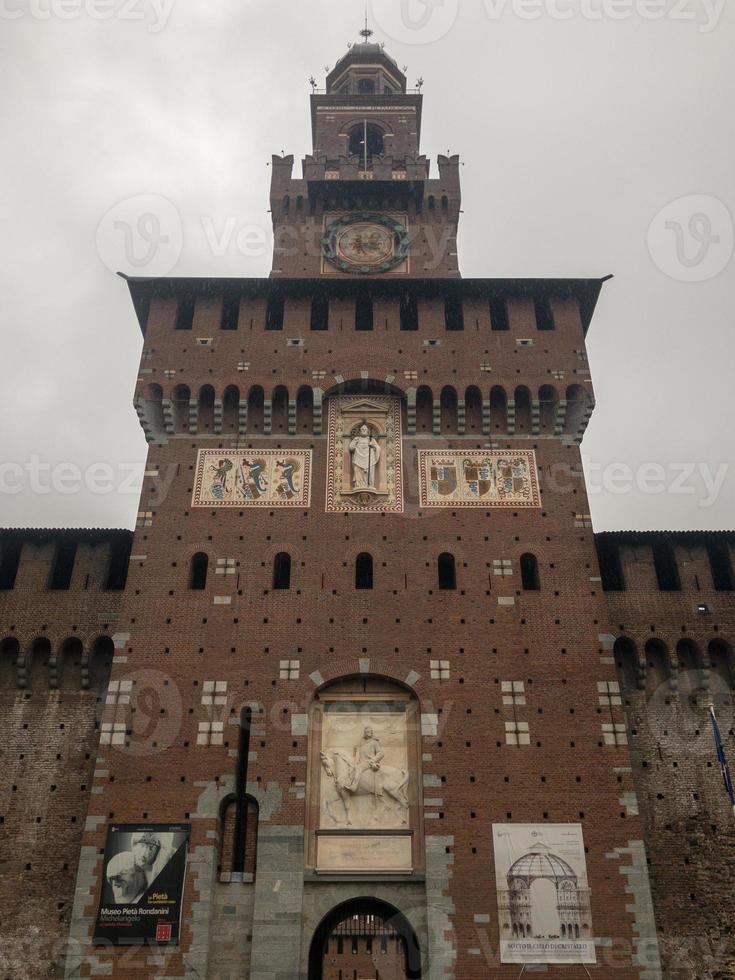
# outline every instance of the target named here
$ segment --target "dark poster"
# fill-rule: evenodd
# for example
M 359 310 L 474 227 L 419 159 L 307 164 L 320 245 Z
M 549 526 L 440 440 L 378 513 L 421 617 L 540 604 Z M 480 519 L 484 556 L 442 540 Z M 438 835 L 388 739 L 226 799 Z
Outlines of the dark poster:
M 189 836 L 191 825 L 109 825 L 104 858 L 103 880 L 94 938 L 94 944 L 126 945 L 136 944 L 178 945 Z

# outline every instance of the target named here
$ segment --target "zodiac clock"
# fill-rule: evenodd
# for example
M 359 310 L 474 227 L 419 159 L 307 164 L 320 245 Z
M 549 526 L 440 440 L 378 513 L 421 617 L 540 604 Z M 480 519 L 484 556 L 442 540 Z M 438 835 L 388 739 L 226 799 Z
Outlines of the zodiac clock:
M 360 212 L 340 217 L 327 226 L 321 243 L 324 258 L 337 269 L 349 273 L 371 274 L 387 272 L 406 261 L 409 253 L 409 236 L 406 227 L 394 218 L 387 215 Z

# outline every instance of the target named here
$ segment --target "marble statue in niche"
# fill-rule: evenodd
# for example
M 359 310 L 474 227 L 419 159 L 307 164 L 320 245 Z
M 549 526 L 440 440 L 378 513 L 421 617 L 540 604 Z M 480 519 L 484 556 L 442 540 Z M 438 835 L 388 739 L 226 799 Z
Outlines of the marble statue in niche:
M 352 489 L 356 490 L 365 489 L 377 490 L 375 479 L 376 472 L 381 456 L 381 448 L 368 423 L 363 421 L 349 445 L 349 450 L 352 460 Z
M 329 399 L 328 419 L 327 513 L 361 512 L 366 513 L 401 513 L 403 509 L 401 428 L 400 399 L 389 396 L 335 396 Z

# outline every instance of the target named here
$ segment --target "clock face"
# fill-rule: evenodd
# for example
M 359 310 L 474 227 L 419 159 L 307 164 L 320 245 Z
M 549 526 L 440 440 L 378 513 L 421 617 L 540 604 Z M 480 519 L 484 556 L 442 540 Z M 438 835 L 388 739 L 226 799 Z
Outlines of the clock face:
M 386 272 L 405 261 L 409 250 L 408 232 L 402 224 L 389 216 L 377 214 L 358 213 L 342 217 L 328 225 L 322 240 L 322 249 L 325 259 L 341 271 L 366 274 Z

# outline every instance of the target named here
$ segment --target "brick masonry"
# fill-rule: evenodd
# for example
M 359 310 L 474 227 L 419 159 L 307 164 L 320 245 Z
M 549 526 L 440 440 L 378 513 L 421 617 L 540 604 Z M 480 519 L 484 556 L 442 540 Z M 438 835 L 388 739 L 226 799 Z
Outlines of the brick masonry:
M 732 822 L 706 731 L 706 699 L 715 688 L 723 709 L 733 687 L 729 646 L 709 651 L 710 639 L 732 642 L 732 598 L 711 589 L 701 540 L 682 563 L 682 591 L 663 595 L 654 585 L 648 544 L 621 540 L 627 591 L 604 592 L 581 469 L 579 444 L 595 403 L 583 346 L 601 281 L 458 280 L 451 262 L 401 278 L 321 275 L 315 264 L 285 266 L 277 252 L 272 280 L 140 280 L 129 284 L 146 343 L 134 403 L 151 448 L 124 593 L 104 589 L 114 534 L 81 538 L 69 590 L 47 591 L 53 554 L 72 532 L 17 532 L 24 545 L 14 586 L 0 593 L 3 744 L 10 760 L 2 776 L 3 860 L 3 976 L 251 977 L 261 980 L 307 979 L 311 940 L 326 914 L 347 900 L 366 897 L 403 913 L 419 940 L 425 977 L 516 980 L 520 968 L 500 963 L 492 840 L 492 823 L 581 823 L 584 830 L 600 980 L 680 980 L 693 976 L 732 977 L 729 929 L 734 899 L 721 870 L 733 856 Z M 322 879 L 306 871 L 304 843 L 309 780 L 310 710 L 317 690 L 344 677 L 388 678 L 411 689 L 420 710 L 423 862 L 409 878 Z M 90 946 L 108 822 L 191 822 L 192 834 L 180 949 L 112 951 Z M 326 514 L 327 443 L 322 410 L 333 394 L 391 394 L 402 402 L 405 507 L 403 514 Z M 542 504 L 536 509 L 421 509 L 418 488 L 418 449 L 475 450 L 535 451 Z M 191 507 L 198 449 L 288 449 L 313 451 L 312 505 L 298 510 Z M 235 790 L 241 711 L 252 710 L 245 789 L 258 809 L 255 881 L 221 880 L 224 806 Z M 426 219 L 454 235 L 460 199 L 454 164 L 442 160 L 438 187 L 424 186 Z M 308 195 L 285 162 L 273 170 L 277 206 L 308 215 Z M 374 558 L 374 589 L 355 590 L 355 558 L 366 551 Z M 419 167 L 407 121 L 391 134 L 406 166 Z M 455 556 L 456 589 L 439 590 L 436 559 L 444 552 Z M 291 555 L 290 589 L 273 590 L 274 558 Z M 312 330 L 312 301 L 327 292 L 329 329 Z M 374 330 L 355 331 L 356 309 L 369 291 Z M 387 191 L 381 177 L 351 208 L 377 207 Z M 348 159 L 345 171 L 322 192 L 356 195 Z M 192 589 L 192 558 L 208 556 L 205 587 Z M 418 329 L 401 329 L 406 291 L 415 299 Z M 464 329 L 447 330 L 447 297 L 461 304 Z M 522 580 L 522 557 L 536 557 L 539 589 Z M 527 969 L 583 980 L 582 966 Z M 236 329 L 222 329 L 223 311 L 235 295 Z M 325 142 L 306 165 L 320 167 L 319 153 L 345 155 Z M 508 329 L 498 329 L 498 300 L 504 302 Z M 12 534 L 2 535 L 2 560 L 12 553 Z M 656 649 L 644 656 L 650 638 L 661 639 L 669 653 Z M 672 657 L 681 637 L 692 637 L 693 646 Z

